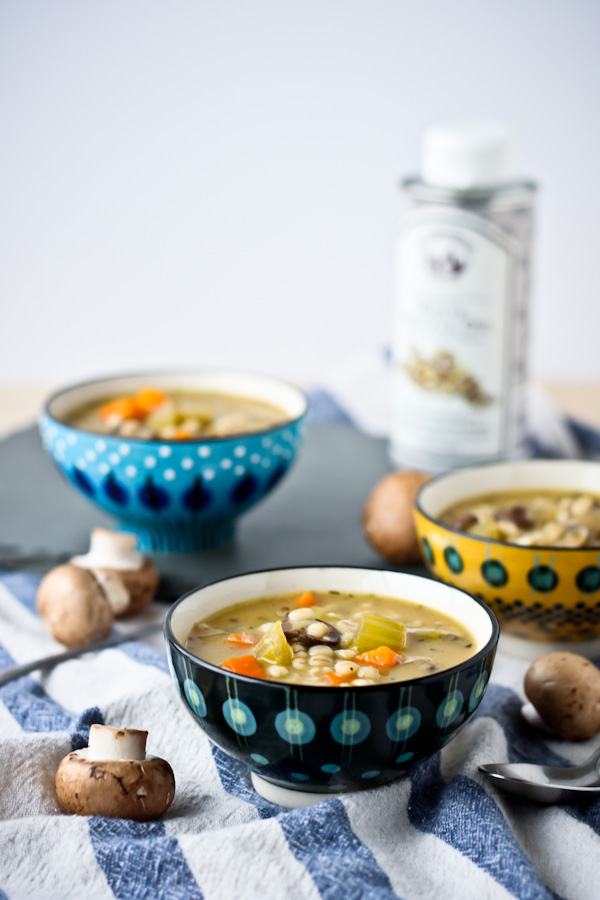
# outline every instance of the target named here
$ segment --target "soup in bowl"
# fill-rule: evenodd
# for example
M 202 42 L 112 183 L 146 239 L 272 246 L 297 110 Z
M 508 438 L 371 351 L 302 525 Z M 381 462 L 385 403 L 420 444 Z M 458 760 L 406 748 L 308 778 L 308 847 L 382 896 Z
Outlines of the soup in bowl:
M 49 399 L 41 416 L 40 425 L 44 445 L 61 472 L 85 497 L 119 519 L 123 528 L 136 533 L 144 550 L 188 551 L 216 546 L 232 538 L 236 518 L 263 498 L 284 478 L 294 461 L 304 433 L 307 402 L 301 390 L 276 378 L 226 371 L 151 373 L 101 379 L 65 388 Z
M 254 787 L 266 798 L 285 805 L 302 805 L 310 798 L 384 784 L 408 772 L 413 766 L 442 748 L 465 724 L 479 705 L 491 672 L 498 635 L 497 621 L 486 605 L 462 591 L 432 580 L 399 572 L 335 567 L 313 567 L 265 571 L 227 579 L 187 594 L 172 607 L 165 620 L 165 636 L 172 675 L 184 705 L 212 742 L 251 768 Z
M 547 645 L 570 645 L 575 652 L 594 653 L 600 646 L 600 466 L 597 462 L 557 460 L 530 460 L 466 468 L 435 477 L 420 490 L 415 503 L 415 521 L 423 558 L 433 573 L 446 582 L 472 592 L 489 604 L 499 619 L 506 648 L 528 657 L 537 653 L 524 642 L 537 642 L 542 653 L 551 648 Z

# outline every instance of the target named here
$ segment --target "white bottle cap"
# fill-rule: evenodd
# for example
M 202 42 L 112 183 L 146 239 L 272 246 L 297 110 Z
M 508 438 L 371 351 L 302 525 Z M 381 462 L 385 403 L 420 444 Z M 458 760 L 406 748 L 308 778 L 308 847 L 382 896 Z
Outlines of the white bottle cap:
M 511 132 L 506 126 L 489 123 L 459 123 L 433 126 L 424 131 L 422 147 L 422 178 L 427 184 L 458 189 L 463 189 L 490 185 L 506 180 L 510 174 Z

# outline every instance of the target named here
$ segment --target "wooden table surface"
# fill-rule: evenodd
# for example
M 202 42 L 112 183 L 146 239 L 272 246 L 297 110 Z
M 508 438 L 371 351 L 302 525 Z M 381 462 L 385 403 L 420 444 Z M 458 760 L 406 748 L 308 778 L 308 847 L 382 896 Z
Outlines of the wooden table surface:
M 44 401 L 52 392 L 54 388 L 53 384 L 25 383 L 9 384 L 0 384 L 0 437 L 34 423 Z M 600 382 L 552 382 L 542 385 L 546 392 L 559 409 L 584 422 L 600 427 Z

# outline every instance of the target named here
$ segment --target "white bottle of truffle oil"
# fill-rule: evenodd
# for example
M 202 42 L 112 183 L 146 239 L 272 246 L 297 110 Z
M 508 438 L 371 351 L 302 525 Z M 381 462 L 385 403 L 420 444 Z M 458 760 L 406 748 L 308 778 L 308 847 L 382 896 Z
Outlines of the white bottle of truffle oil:
M 510 178 L 510 133 L 500 125 L 466 124 L 432 127 L 424 134 L 421 175 L 405 179 L 402 186 L 408 209 L 401 222 L 396 252 L 396 293 L 393 319 L 391 456 L 396 465 L 438 471 L 467 464 L 519 457 L 525 453 L 525 424 L 526 327 L 529 281 L 534 183 Z

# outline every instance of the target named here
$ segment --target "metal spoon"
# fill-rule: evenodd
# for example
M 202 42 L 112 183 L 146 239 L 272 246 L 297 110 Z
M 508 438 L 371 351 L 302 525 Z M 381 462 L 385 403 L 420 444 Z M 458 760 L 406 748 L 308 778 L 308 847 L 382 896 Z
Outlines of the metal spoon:
M 52 668 L 61 663 L 89 653 L 113 647 L 125 642 L 134 641 L 161 631 L 164 623 L 160 622 L 147 625 L 125 633 L 121 632 L 105 639 L 74 649 L 35 660 L 25 664 L 13 666 L 0 671 L 0 687 L 14 680 L 39 669 L 47 669 Z
M 505 791 L 523 796 L 541 803 L 578 802 L 600 798 L 600 746 L 589 758 L 580 765 L 568 767 L 543 766 L 526 763 L 488 764 L 479 766 L 479 770 L 485 774 L 490 780 Z

